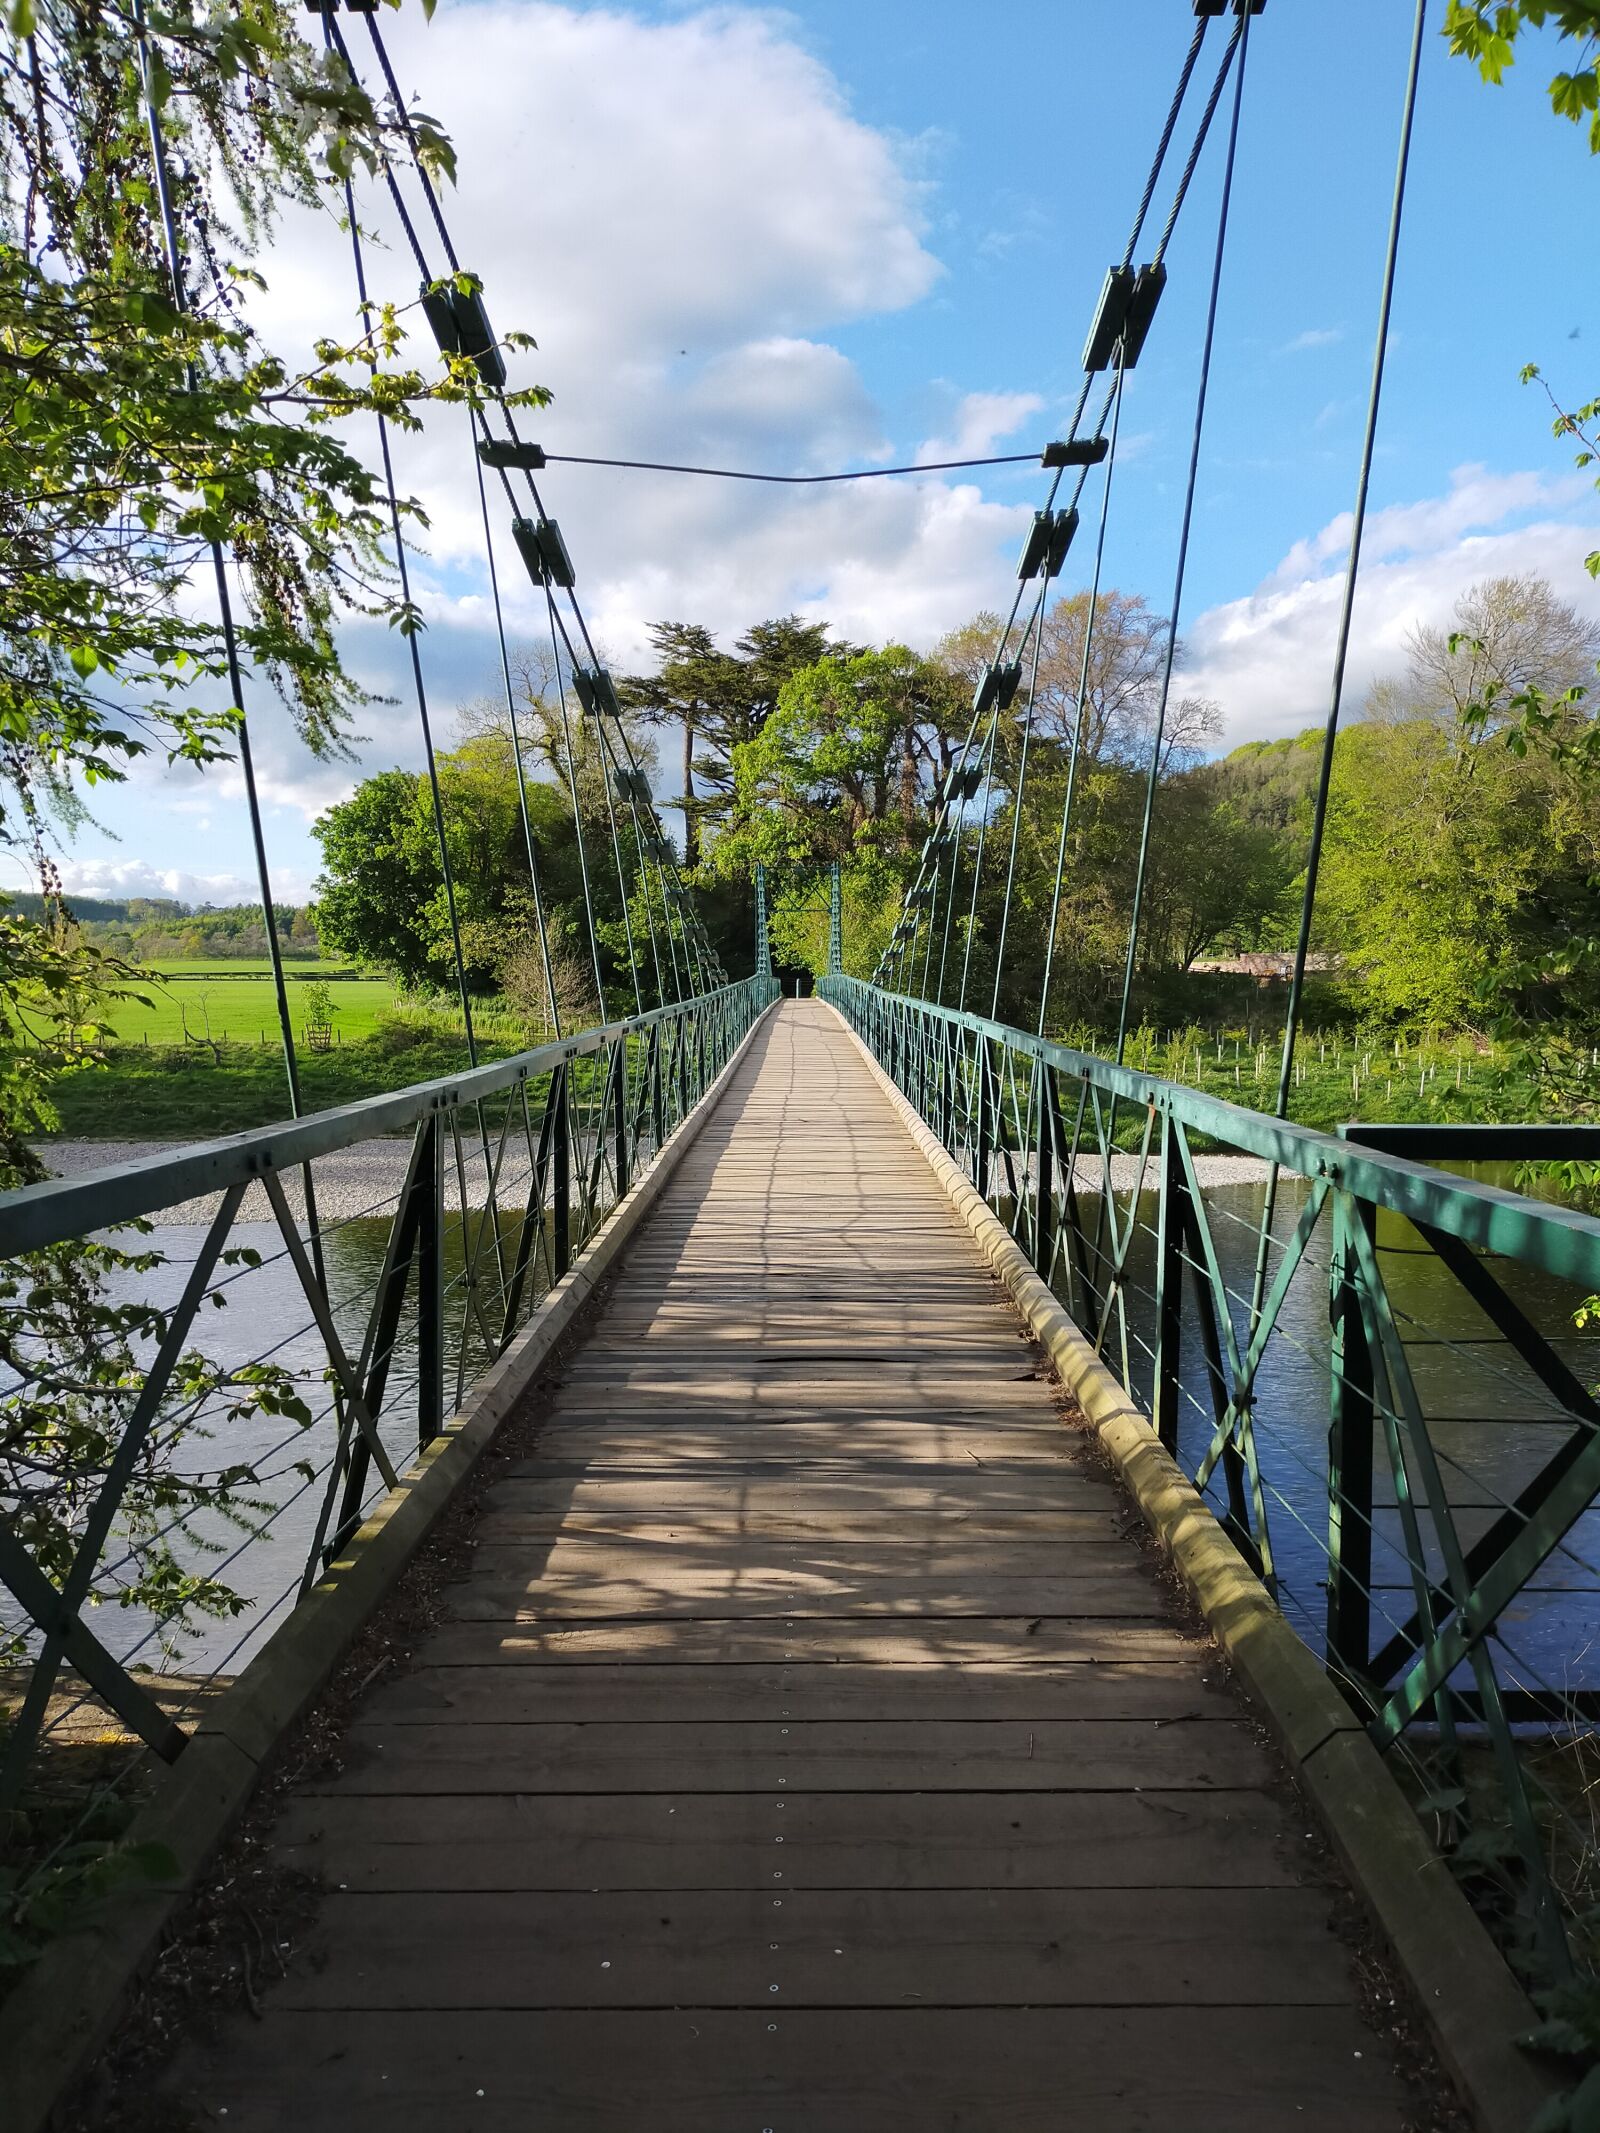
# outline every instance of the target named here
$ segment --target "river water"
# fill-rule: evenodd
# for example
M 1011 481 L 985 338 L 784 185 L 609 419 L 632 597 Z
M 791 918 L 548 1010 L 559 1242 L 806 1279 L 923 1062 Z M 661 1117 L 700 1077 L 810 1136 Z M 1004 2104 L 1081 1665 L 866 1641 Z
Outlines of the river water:
M 1470 1545 L 1570 1432 L 1555 1403 L 1408 1222 L 1380 1211 L 1376 1240 L 1387 1291 L 1463 1545 Z M 1325 1212 L 1266 1350 L 1257 1380 L 1255 1431 L 1280 1601 L 1302 1635 L 1320 1650 L 1323 1639 L 1328 1553 L 1328 1425 L 1333 1363 L 1329 1318 L 1330 1215 Z M 1496 1661 L 1503 1682 L 1532 1686 L 1600 1686 L 1600 1509 L 1590 1508 L 1501 1620 Z M 1498 1259 L 1492 1269 L 1501 1285 L 1585 1385 L 1600 1380 L 1600 1339 L 1572 1325 L 1583 1291 L 1525 1265 Z M 1205 1202 L 1241 1351 L 1244 1347 L 1264 1187 L 1257 1181 L 1210 1185 Z M 1373 1641 L 1381 1642 L 1411 1614 L 1413 1596 L 1388 1461 L 1379 1442 L 1374 1486 Z M 1157 1199 L 1141 1194 L 1129 1264 L 1128 1364 L 1133 1389 L 1150 1410 Z M 1199 1341 L 1199 1305 L 1185 1282 L 1179 1458 L 1192 1473 L 1212 1437 L 1212 1409 Z M 1273 1231 L 1277 1244 L 1288 1242 L 1310 1190 L 1303 1179 L 1280 1181 Z M 1512 1186 L 1511 1166 L 1478 1164 L 1469 1170 L 1484 1182 Z M 1120 1340 L 1115 1331 L 1105 1344 L 1109 1361 L 1121 1365 Z M 1218 1475 L 1207 1496 L 1220 1509 L 1226 1495 Z M 1085 1199 L 1086 1222 L 1094 1223 L 1097 1202 Z M 1442 1567 L 1430 1542 L 1429 1564 Z

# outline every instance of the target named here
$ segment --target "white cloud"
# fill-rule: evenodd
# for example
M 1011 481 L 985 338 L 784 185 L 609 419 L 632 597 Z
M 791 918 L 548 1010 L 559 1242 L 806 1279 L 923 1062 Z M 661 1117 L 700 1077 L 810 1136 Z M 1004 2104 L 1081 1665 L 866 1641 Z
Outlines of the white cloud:
M 917 464 L 979 458 L 993 453 L 998 442 L 1012 437 L 1025 421 L 1046 405 L 1041 396 L 1028 392 L 975 392 L 964 395 L 956 407 L 949 434 L 928 440 L 916 451 Z
M 1474 465 L 1457 470 L 1447 496 L 1385 507 L 1367 519 L 1343 701 L 1345 718 L 1355 717 L 1372 682 L 1404 661 L 1409 633 L 1418 625 L 1448 626 L 1461 594 L 1484 577 L 1538 573 L 1579 610 L 1600 618 L 1600 589 L 1583 568 L 1584 555 L 1600 544 L 1600 526 L 1551 514 L 1588 494 L 1580 479 L 1521 472 L 1496 474 Z M 1224 746 L 1298 731 L 1326 716 L 1352 518 L 1347 512 L 1295 547 L 1252 594 L 1204 612 L 1184 633 L 1189 653 L 1183 688 L 1220 704 L 1225 724 Z
M 202 874 L 179 868 L 162 868 L 141 860 L 74 860 L 69 856 L 61 867 L 63 889 L 70 895 L 91 898 L 120 899 L 143 897 L 176 900 L 191 905 L 255 904 L 258 894 L 255 878 L 230 873 Z M 297 900 L 307 894 L 307 885 L 297 879 L 274 878 L 274 892 L 280 899 Z
M 481 276 L 492 321 L 535 333 L 539 351 L 510 357 L 511 383 L 549 385 L 554 403 L 519 424 L 549 452 L 811 474 L 901 456 L 855 366 L 827 336 L 841 326 L 925 299 L 944 271 L 926 247 L 918 148 L 857 121 L 834 79 L 775 13 L 719 6 L 666 20 L 534 0 L 441 7 L 431 28 L 411 9 L 384 25 L 400 79 L 457 140 L 460 184 L 444 200 L 462 263 Z M 793 608 L 878 640 L 894 632 L 926 642 L 993 597 L 1026 513 L 936 476 L 802 490 L 552 464 L 539 486 L 568 541 L 593 632 L 622 668 L 646 658 L 652 620 L 700 619 L 725 636 Z M 435 727 L 446 733 L 451 705 L 497 686 L 497 662 L 477 491 L 459 409 L 394 442 L 398 479 L 428 510 L 426 552 L 414 556 L 414 589 L 429 623 L 421 646 Z M 347 239 L 328 218 L 296 215 L 270 247 L 260 323 L 275 346 L 294 347 L 354 315 Z M 419 759 L 406 649 L 390 631 L 357 625 L 345 636 L 349 664 L 367 685 L 400 701 L 364 713 L 360 769 Z M 263 794 L 310 816 L 350 786 L 358 769 L 310 764 L 275 706 L 251 719 Z M 951 412 L 952 448 L 921 457 L 980 457 L 1043 405 L 1034 394 L 971 394 Z M 374 293 L 410 300 L 417 271 L 382 193 L 362 187 L 360 216 L 384 238 L 367 259 Z M 512 639 L 543 631 L 544 602 L 525 581 L 495 495 L 496 554 Z M 208 773 L 206 797 L 229 805 L 238 774 Z M 436 240 L 423 214 L 417 224 L 437 271 Z
M 1308 328 L 1286 343 L 1278 352 L 1282 354 L 1299 353 L 1334 345 L 1344 338 L 1343 327 Z

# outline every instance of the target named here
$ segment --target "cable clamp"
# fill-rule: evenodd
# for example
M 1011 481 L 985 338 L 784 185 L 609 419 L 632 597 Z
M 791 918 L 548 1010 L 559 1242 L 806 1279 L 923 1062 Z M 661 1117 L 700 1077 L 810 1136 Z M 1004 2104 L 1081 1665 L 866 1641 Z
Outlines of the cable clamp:
M 1109 448 L 1109 440 L 1102 435 L 1089 438 L 1060 440 L 1047 444 L 1041 456 L 1041 464 L 1046 470 L 1071 467 L 1089 467 L 1100 463 L 1106 458 Z
M 620 722 L 622 713 L 613 678 L 607 669 L 600 667 L 590 670 L 577 665 L 573 670 L 573 683 L 583 708 L 593 716 L 604 715 Z
M 574 570 L 557 522 L 544 518 L 533 521 L 518 516 L 512 520 L 513 537 L 533 584 L 571 589 L 575 583 Z
M 452 279 L 436 284 L 424 283 L 421 292 L 422 308 L 442 354 L 471 359 L 484 383 L 497 392 L 506 386 L 507 372 L 479 289 L 465 291 Z
M 1193 0 L 1193 15 L 1198 18 L 1213 19 L 1221 16 L 1227 11 L 1230 0 Z M 1249 0 L 1249 13 L 1253 16 L 1259 16 L 1263 11 L 1266 0 Z M 1242 16 L 1245 11 L 1245 0 L 1231 0 L 1233 12 Z
M 478 456 L 484 465 L 497 469 L 542 470 L 547 464 L 546 454 L 537 444 L 491 438 L 480 441 L 477 447 Z
M 1122 368 L 1129 371 L 1136 365 L 1167 278 L 1165 266 L 1157 262 L 1138 268 L 1114 267 L 1108 271 L 1083 354 L 1083 369 L 1090 373 L 1103 371 L 1111 364 L 1120 343 Z
M 1059 511 L 1045 511 L 1036 513 L 1018 565 L 1017 575 L 1020 582 L 1042 575 L 1047 580 L 1059 574 L 1079 523 L 1078 510 L 1070 507 Z

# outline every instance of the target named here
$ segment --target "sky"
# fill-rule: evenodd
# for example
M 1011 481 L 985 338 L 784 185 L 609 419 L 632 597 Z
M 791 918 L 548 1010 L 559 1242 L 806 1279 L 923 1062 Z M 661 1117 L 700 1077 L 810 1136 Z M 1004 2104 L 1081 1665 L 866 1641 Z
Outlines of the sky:
M 1081 347 L 1106 268 L 1117 259 L 1193 24 L 1188 0 L 1011 0 L 1003 11 L 946 0 L 806 0 L 790 9 L 442 0 L 431 23 L 407 0 L 384 24 L 401 82 L 456 141 L 460 179 L 445 204 L 462 262 L 482 277 L 491 318 L 539 343 L 509 360 L 513 385 L 546 384 L 556 398 L 521 426 L 548 450 L 810 472 L 1038 449 L 1063 429 L 1082 383 Z M 1223 747 L 1297 731 L 1324 718 L 1365 406 L 1412 15 L 1408 0 L 1271 1 L 1251 29 L 1237 166 L 1180 631 L 1183 691 L 1219 706 Z M 1537 570 L 1586 612 L 1600 612 L 1582 557 L 1600 544 L 1600 498 L 1550 431 L 1550 404 L 1518 372 L 1536 362 L 1569 405 L 1596 393 L 1600 324 L 1587 248 L 1600 165 L 1545 99 L 1555 40 L 1535 39 L 1499 90 L 1447 53 L 1431 8 L 1346 703 L 1353 716 L 1373 679 L 1403 661 L 1411 628 L 1448 623 L 1459 595 L 1482 577 Z M 1009 606 L 1021 540 L 1049 477 L 1026 465 L 796 490 L 560 466 L 543 477 L 596 637 L 619 673 L 646 664 L 652 620 L 704 621 L 725 644 L 755 620 L 796 610 L 857 641 L 931 643 L 981 609 Z M 1126 396 L 1104 579 L 1170 614 L 1225 141 L 1218 122 L 1169 253 L 1170 282 Z M 69 889 L 225 902 L 255 894 L 238 770 L 147 767 L 108 792 L 62 856 Z M 429 511 L 427 550 L 413 559 L 430 711 L 446 744 L 456 709 L 501 687 L 475 481 L 459 408 L 395 443 L 398 479 Z M 375 694 L 350 761 L 312 761 L 263 684 L 246 690 L 276 895 L 305 898 L 318 872 L 313 820 L 371 771 L 423 760 L 404 647 L 381 623 L 346 632 L 347 663 Z M 332 221 L 294 212 L 262 254 L 261 332 L 291 358 L 320 333 L 355 328 L 347 241 Z M 363 187 L 374 291 L 409 301 L 418 279 L 380 195 Z M 513 644 L 535 642 L 541 615 L 500 523 L 495 534 Z M 1060 589 L 1082 588 L 1093 543 L 1080 535 Z M 1158 231 L 1177 175 L 1173 159 L 1151 212 Z M 0 861 L 0 886 L 27 885 L 18 864 Z

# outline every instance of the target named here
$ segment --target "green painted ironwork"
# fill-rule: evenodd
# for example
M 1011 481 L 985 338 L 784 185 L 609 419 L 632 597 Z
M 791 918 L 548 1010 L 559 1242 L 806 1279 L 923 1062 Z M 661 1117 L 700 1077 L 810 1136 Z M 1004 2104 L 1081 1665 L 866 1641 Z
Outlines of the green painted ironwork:
M 755 871 L 755 973 L 759 976 L 772 974 L 772 966 L 770 919 L 768 907 L 766 867 L 758 862 Z
M 827 969 L 830 974 L 843 974 L 842 920 L 842 875 L 840 862 L 834 861 L 829 868 L 829 932 Z
M 1535 1796 L 1518 1743 L 1527 1726 L 1586 1722 L 1600 1713 L 1600 1688 L 1531 1676 L 1509 1629 L 1535 1580 L 1557 1559 L 1600 1579 L 1574 1550 L 1573 1529 L 1600 1495 L 1600 1401 L 1568 1355 L 1571 1304 L 1600 1290 L 1600 1219 L 1434 1166 L 1459 1158 L 1564 1159 L 1597 1154 L 1600 1128 L 1353 1127 L 1337 1136 L 1287 1122 L 989 1020 L 831 973 L 818 989 L 847 1019 L 1049 1280 L 1270 1587 L 1278 1571 L 1273 1522 L 1295 1514 L 1277 1416 L 1262 1412 L 1261 1372 L 1271 1344 L 1286 1341 L 1284 1307 L 1292 1290 L 1324 1284 L 1327 1315 L 1326 1593 L 1319 1638 L 1327 1666 L 1384 1751 L 1409 1761 L 1423 1732 L 1430 1753 L 1451 1757 L 1474 1734 L 1493 1752 L 1506 1819 L 1521 1854 L 1522 1904 L 1547 1969 L 1561 1969 L 1566 1948 L 1546 1869 L 1544 1835 L 1559 1807 Z M 1380 1260 L 1403 1250 L 1475 1328 L 1467 1343 L 1496 1398 L 1510 1385 L 1539 1399 L 1514 1488 L 1487 1503 L 1460 1484 L 1459 1419 L 1427 1408 L 1411 1361 L 1445 1337 L 1396 1310 Z M 1205 1181 L 1204 1160 L 1211 1149 L 1256 1157 L 1256 1179 L 1301 1179 L 1299 1212 L 1273 1228 L 1268 1274 L 1253 1297 L 1225 1271 L 1217 1224 L 1237 1220 Z M 1508 1284 L 1519 1267 L 1552 1278 L 1569 1298 L 1560 1334 L 1536 1327 Z M 1374 1539 L 1402 1566 L 1404 1601 L 1374 1573 Z
M 118 1546 L 118 1516 L 135 1463 L 166 1420 L 170 1382 L 205 1306 L 260 1271 L 218 1273 L 248 1200 L 261 1193 L 278 1245 L 268 1256 L 287 1267 L 305 1315 L 285 1333 L 280 1305 L 264 1353 L 277 1354 L 291 1342 L 315 1351 L 315 1366 L 297 1373 L 326 1403 L 296 1442 L 319 1493 L 309 1552 L 280 1601 L 304 1592 L 419 1445 L 429 1444 L 707 1089 L 779 991 L 769 967 L 746 980 L 449 1077 L 161 1156 L 0 1194 L 0 1262 L 26 1274 L 28 1254 L 220 1195 L 142 1379 L 119 1389 L 118 1448 L 78 1529 L 72 1570 L 59 1590 L 36 1564 L 25 1540 L 24 1505 L 0 1501 L 0 1581 L 34 1634 L 30 1683 L 0 1759 L 0 1808 L 15 1800 L 40 1738 L 54 1687 L 64 1664 L 167 1760 L 187 1738 L 85 1618 L 107 1550 Z M 409 1128 L 413 1138 L 401 1185 L 358 1215 L 319 1224 L 324 1246 L 348 1220 L 387 1223 L 378 1279 L 357 1295 L 333 1295 L 281 1181 L 299 1166 Z M 25 1315 L 8 1329 L 18 1356 L 28 1350 Z M 226 1452 L 226 1414 L 210 1424 Z M 270 1517 L 248 1543 L 268 1538 Z

